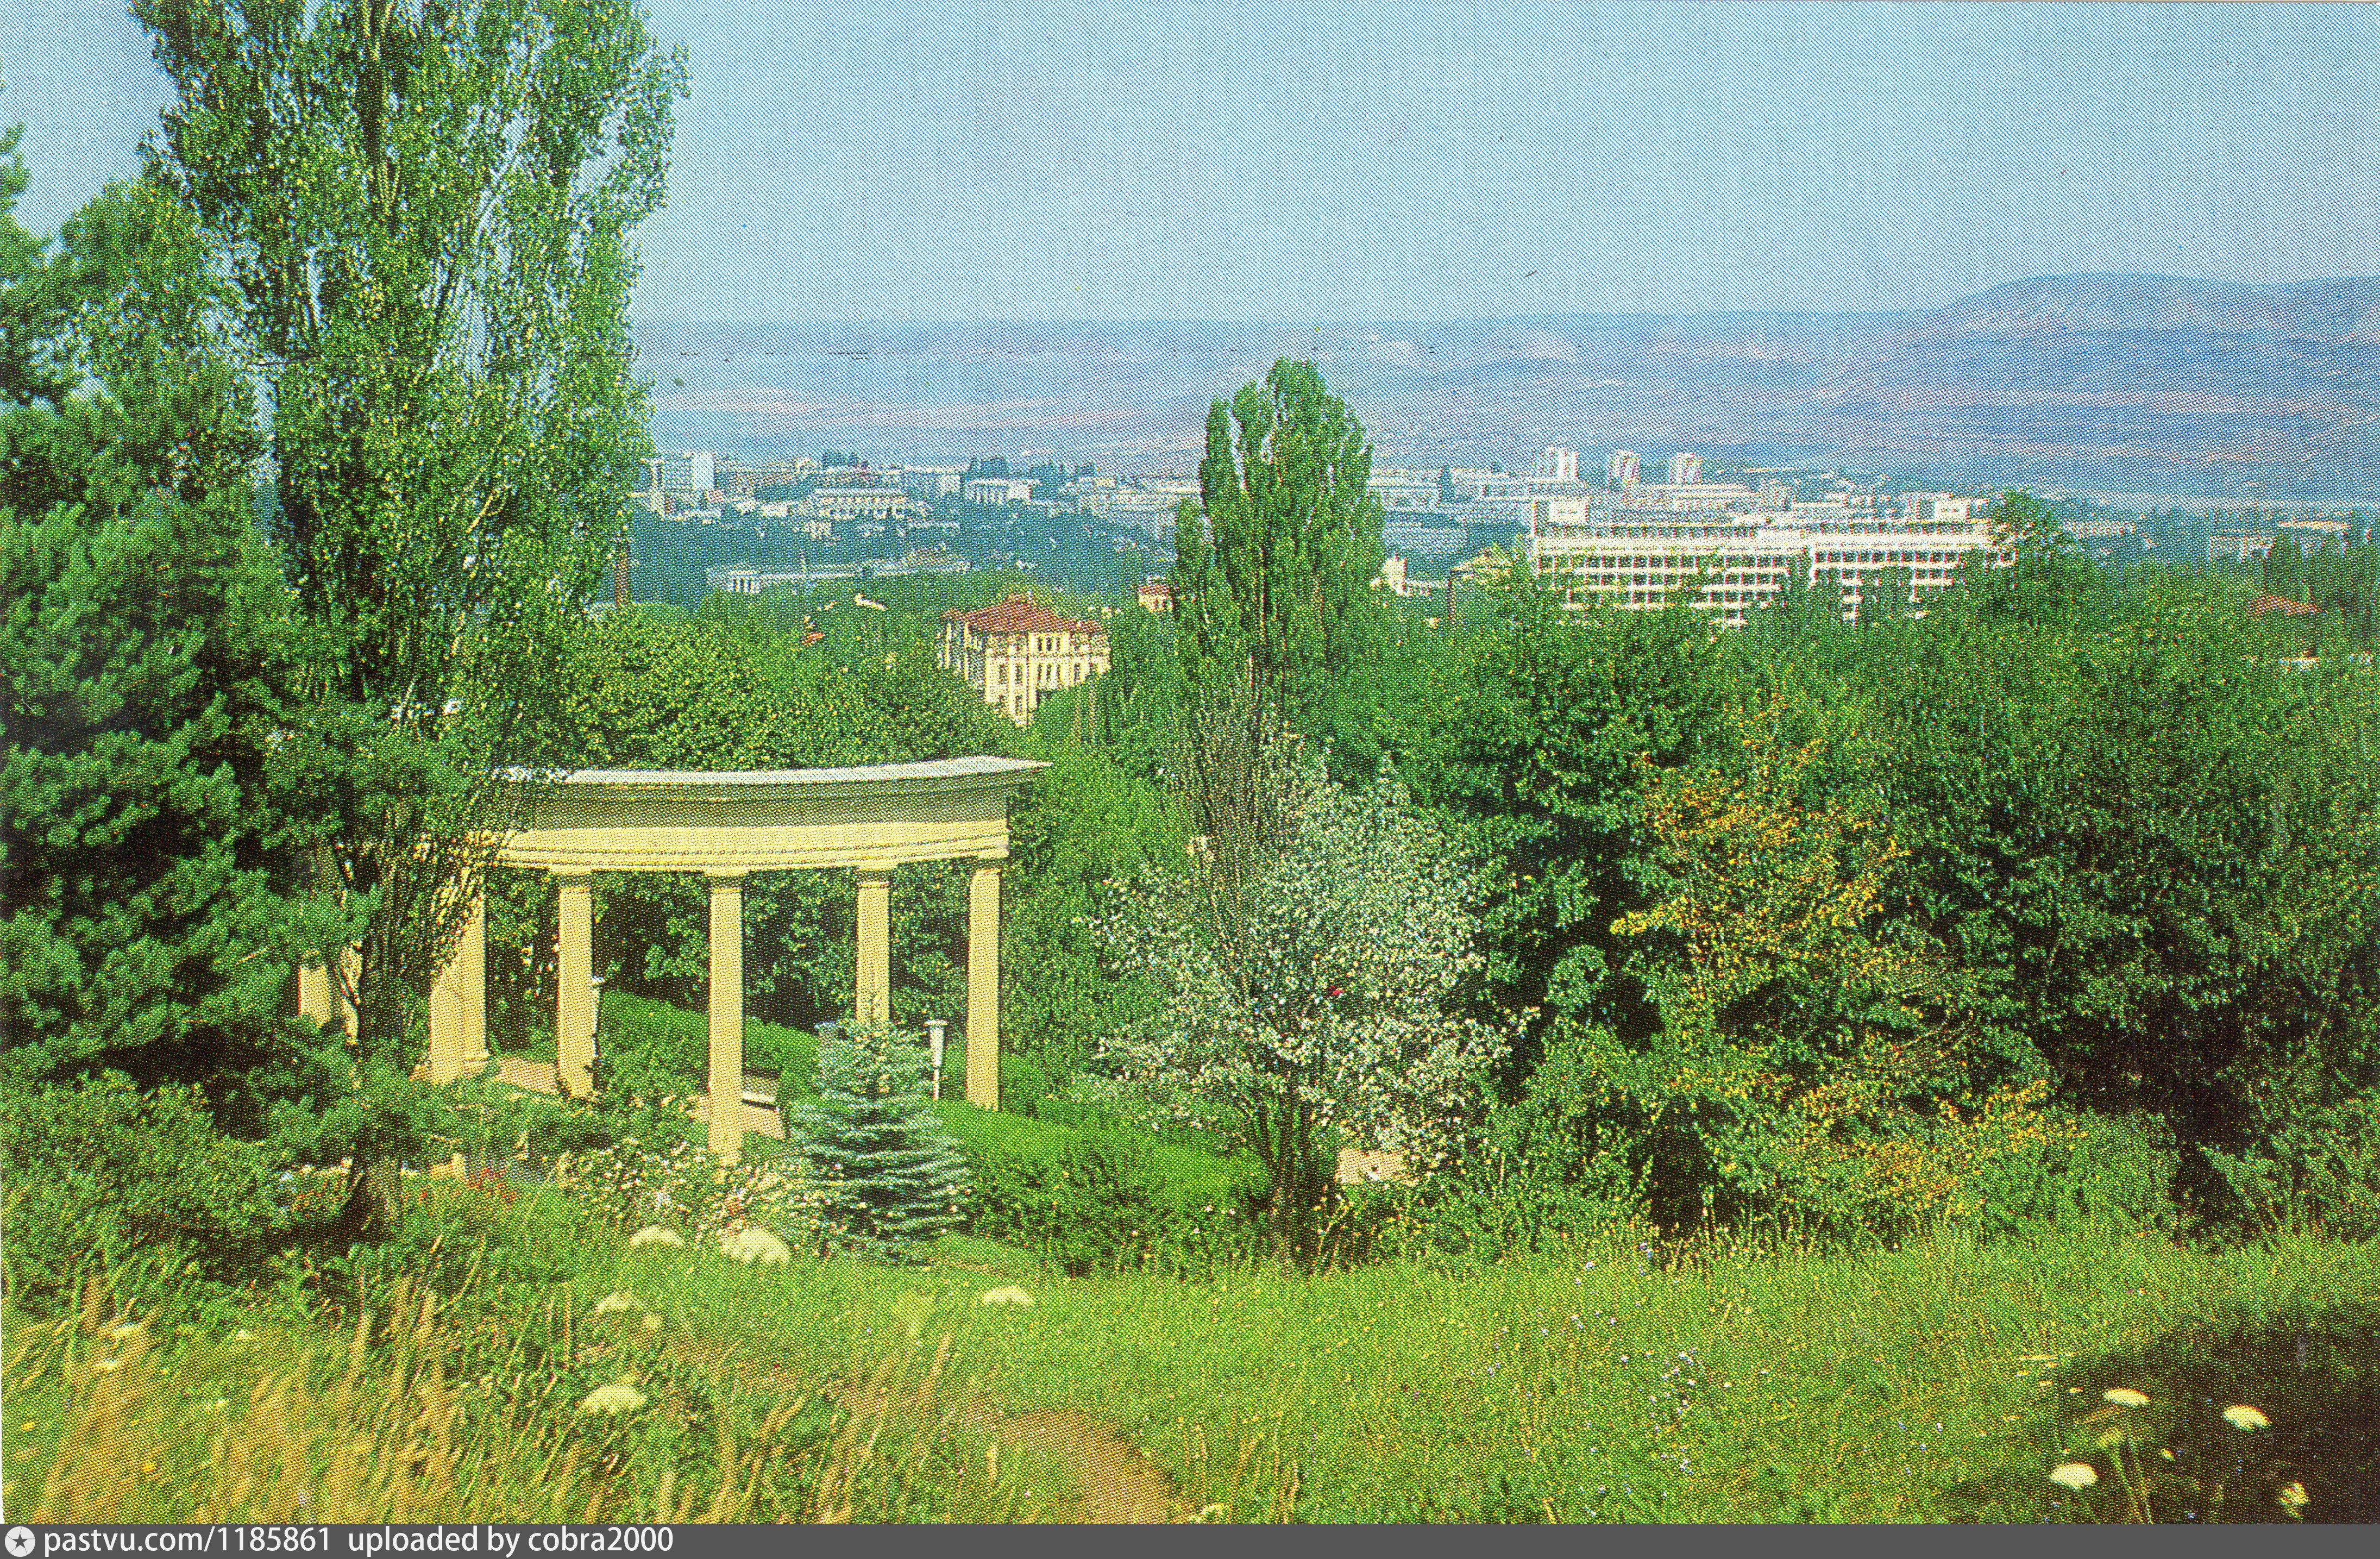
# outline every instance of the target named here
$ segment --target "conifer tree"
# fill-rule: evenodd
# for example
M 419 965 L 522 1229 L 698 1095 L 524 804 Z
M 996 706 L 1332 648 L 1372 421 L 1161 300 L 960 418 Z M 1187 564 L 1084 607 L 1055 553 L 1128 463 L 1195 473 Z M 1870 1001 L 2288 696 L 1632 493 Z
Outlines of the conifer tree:
M 863 1254 L 889 1261 L 917 1261 L 918 1247 L 958 1222 L 969 1182 L 964 1155 L 928 1096 L 925 1047 L 917 1035 L 878 1025 L 858 1025 L 846 1036 L 825 1040 L 820 1046 L 820 1102 L 796 1112 L 788 1123 L 804 1141 L 804 1155 L 824 1195 L 824 1218 L 844 1241 Z
M 255 1127 L 271 1074 L 302 1073 L 301 1034 L 279 1013 L 286 983 L 290 884 L 275 843 L 282 825 L 266 778 L 269 735 L 281 721 L 290 668 L 279 651 L 284 592 L 249 516 L 247 414 L 233 387 L 188 351 L 195 320 L 152 317 L 146 331 L 125 323 L 124 298 L 171 299 L 181 236 L 138 188 L 112 187 L 67 222 L 55 249 L 17 224 L 12 208 L 26 181 L 13 130 L 0 135 L 0 1092 L 15 1093 L 108 1070 L 145 1085 L 200 1083 L 225 1119 Z

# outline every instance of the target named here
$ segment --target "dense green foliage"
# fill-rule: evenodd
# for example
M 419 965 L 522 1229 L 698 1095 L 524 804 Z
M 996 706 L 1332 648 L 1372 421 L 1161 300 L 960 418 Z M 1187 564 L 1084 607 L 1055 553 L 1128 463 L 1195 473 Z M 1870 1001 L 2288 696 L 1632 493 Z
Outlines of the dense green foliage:
M 2361 1139 L 2380 1059 L 2370 1018 L 2376 790 L 2363 762 L 2380 689 L 2352 664 L 2283 671 L 2239 587 L 2181 576 L 2104 577 L 2051 549 L 1937 603 L 1922 621 L 1763 620 L 1738 636 L 1714 635 L 1682 613 L 1560 615 L 1523 587 L 1498 630 L 1471 634 L 1444 676 L 1443 718 L 1416 732 L 1404 770 L 1421 795 L 1451 809 L 1497 858 L 1502 887 L 1488 913 L 1501 1006 L 1542 1009 L 1491 1138 L 1514 1176 L 1557 1204 L 1650 1217 L 1662 1227 L 1756 1213 L 1879 1235 L 1901 1215 L 1942 1216 L 1973 1200 L 1937 1181 L 1894 1209 L 1832 1204 L 1821 1182 L 1906 1153 L 1943 1175 L 1965 1150 L 1979 1186 L 1997 1152 L 2053 1151 L 2015 1126 L 2104 1137 L 2103 1121 L 2163 1134 L 2178 1152 L 2173 1188 L 2198 1217 L 2262 1219 L 2310 1205 L 2279 1187 L 2321 1181 L 2332 1216 L 2360 1227 L 2371 1193 L 2340 1189 L 2334 1165 Z M 1972 1139 L 1992 1108 L 2014 1134 L 1987 1153 Z M 2325 1139 L 2285 1170 L 2271 1155 L 2298 1131 Z M 2010 1116 L 2015 1090 L 2040 1102 Z
M 422 1007 L 504 829 L 529 796 L 510 770 L 551 766 L 564 752 L 548 668 L 610 554 L 646 432 L 644 387 L 634 378 L 625 310 L 636 270 L 630 233 L 662 200 L 674 100 L 684 92 L 684 62 L 655 51 L 635 0 L 594 0 L 555 11 L 535 0 L 328 7 L 142 0 L 133 7 L 176 93 L 144 151 L 143 190 L 186 234 L 169 289 L 117 302 L 151 328 L 202 317 L 186 350 L 251 398 L 263 445 L 250 471 L 269 488 L 266 525 L 290 593 L 285 627 L 300 668 L 275 760 L 314 810 L 305 839 L 322 900 L 307 941 L 355 1014 L 352 1104 L 307 1150 L 350 1160 L 355 1227 L 385 1230 L 395 1217 L 393 1163 L 419 1151 L 423 1103 L 407 1086 L 421 1055 Z
M 1172 585 L 1184 660 L 1193 684 L 1219 692 L 1238 688 L 1265 700 L 1294 722 L 1324 704 L 1333 685 L 1363 664 L 1376 611 L 1372 587 L 1383 561 L 1379 505 L 1366 493 L 1371 451 L 1362 425 L 1326 387 L 1314 363 L 1282 359 L 1263 380 L 1210 407 L 1199 474 L 1201 502 L 1180 516 Z
M 101 1074 L 67 1086 L 9 1090 L 0 1111 L 0 1183 L 7 1186 L 5 1289 L 14 1303 L 73 1304 L 83 1280 L 105 1276 L 131 1299 L 158 1304 L 179 1284 L 202 1273 L 214 1282 L 254 1283 L 267 1275 L 266 1263 L 286 1232 L 285 1199 L 277 1195 L 268 1154 L 256 1144 L 222 1135 L 197 1090 L 175 1084 L 143 1090 L 119 1074 Z
M 226 1118 L 254 1130 L 265 1098 L 310 1071 L 300 1034 L 281 1016 L 293 949 L 288 836 L 297 798 L 273 780 L 269 738 L 285 714 L 294 672 L 279 627 L 284 595 L 271 558 L 254 533 L 240 470 L 252 450 L 237 395 L 221 374 L 182 354 L 188 320 L 130 324 L 116 307 L 122 297 L 168 289 L 179 238 L 171 217 L 133 189 L 112 189 L 70 221 L 54 250 L 25 234 L 9 212 L 25 173 L 0 146 L 0 676 L 6 683 L 0 792 L 0 1077 L 13 1090 L 113 1070 L 147 1084 L 203 1083 Z

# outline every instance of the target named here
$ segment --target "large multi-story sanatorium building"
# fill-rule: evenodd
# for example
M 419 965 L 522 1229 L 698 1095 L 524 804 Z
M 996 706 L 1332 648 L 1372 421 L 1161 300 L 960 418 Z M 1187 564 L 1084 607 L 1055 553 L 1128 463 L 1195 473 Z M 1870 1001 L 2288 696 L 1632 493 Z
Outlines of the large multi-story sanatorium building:
M 1895 579 L 1904 580 L 1913 610 L 1952 581 L 1961 564 L 1979 554 L 1992 566 L 2007 562 L 1977 502 L 1944 493 L 1903 493 L 1897 498 L 1856 497 L 1765 507 L 1749 489 L 1718 492 L 1712 483 L 1676 491 L 1639 485 L 1624 493 L 1531 500 L 1526 541 L 1529 565 L 1538 579 L 1560 590 L 1573 607 L 1597 600 L 1626 609 L 1658 608 L 1698 575 L 1705 585 L 1697 604 L 1724 625 L 1740 627 L 1750 611 L 1773 601 L 1798 563 L 1813 584 L 1831 580 L 1840 586 L 1846 617 Z
M 1025 595 L 1013 595 L 995 604 L 972 612 L 946 611 L 939 651 L 939 665 L 967 679 L 986 699 L 1021 725 L 1028 721 L 1041 698 L 1060 688 L 1073 686 L 1110 668 L 1109 637 L 1103 625 L 1064 617 Z

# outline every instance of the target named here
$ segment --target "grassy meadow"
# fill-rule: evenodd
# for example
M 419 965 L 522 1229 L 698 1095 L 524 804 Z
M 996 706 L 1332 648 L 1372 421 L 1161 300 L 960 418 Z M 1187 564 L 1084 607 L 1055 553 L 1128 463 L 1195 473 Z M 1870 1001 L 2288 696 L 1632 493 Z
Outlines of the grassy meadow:
M 2380 1250 L 2306 1236 L 2204 1249 L 2136 1235 L 1984 1247 L 1953 1237 L 1858 1256 L 1722 1248 L 1657 1256 L 1628 1246 L 1467 1269 L 1397 1261 L 1300 1278 L 1254 1267 L 1192 1283 L 1150 1274 L 1068 1279 L 1016 1248 L 946 1236 L 921 1268 L 798 1255 L 786 1266 L 744 1266 L 703 1246 L 629 1248 L 544 1193 L 421 1181 L 438 1235 L 407 1273 L 358 1281 L 374 1307 L 322 1307 L 298 1288 L 129 1313 L 95 1282 L 74 1314 L 7 1316 L 6 1504 L 15 1520 L 724 1520 L 1703 1521 L 2366 1520 L 2380 1513 Z M 2096 1482 L 2065 1489 L 2046 1474 L 2080 1460 Z M 2243 1430 L 2224 1417 L 2242 1406 L 2268 1420 Z M 1031 1303 L 982 1303 L 1009 1287 Z

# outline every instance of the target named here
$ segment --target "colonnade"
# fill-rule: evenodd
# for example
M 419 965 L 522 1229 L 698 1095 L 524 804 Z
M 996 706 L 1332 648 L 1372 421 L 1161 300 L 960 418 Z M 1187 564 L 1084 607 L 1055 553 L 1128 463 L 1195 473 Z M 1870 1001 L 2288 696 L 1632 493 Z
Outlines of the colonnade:
M 966 1099 L 986 1110 L 998 1108 L 1001 866 L 1007 857 L 1006 799 L 1045 764 L 1017 760 L 972 758 L 862 768 L 714 773 L 587 770 L 549 782 L 551 795 L 535 820 L 504 845 L 500 861 L 547 870 L 557 883 L 556 1074 L 561 1091 L 580 1098 L 592 1092 L 597 1001 L 592 956 L 594 871 L 701 871 L 709 885 L 709 1147 L 725 1160 L 739 1156 L 743 1135 L 743 891 L 751 871 L 856 867 L 856 957 L 852 1015 L 859 1023 L 891 1021 L 890 896 L 893 866 L 906 860 L 973 859 L 967 898 Z M 447 1083 L 487 1064 L 485 906 L 473 903 L 454 956 L 435 985 L 430 1005 L 429 1078 Z M 335 1017 L 329 980 L 317 968 L 300 971 L 300 1010 L 326 1023 Z
M 710 1102 L 709 1146 L 731 1162 L 741 1152 L 744 1076 L 743 905 L 745 871 L 705 872 L 709 889 L 708 1098 Z M 552 872 L 558 892 L 555 1026 L 557 1087 L 567 1097 L 592 1096 L 598 1005 L 592 956 L 592 871 Z M 998 1108 L 1000 862 L 978 859 L 969 882 L 965 1035 L 966 1100 L 983 1109 Z M 452 960 L 434 987 L 430 1008 L 429 1080 L 449 1082 L 487 1065 L 484 903 L 474 902 Z M 857 944 L 852 1016 L 859 1023 L 891 1022 L 890 870 L 858 872 L 856 894 Z M 320 970 L 310 970 L 315 990 L 328 991 Z M 323 1020 L 329 1017 L 328 1001 L 316 997 Z

